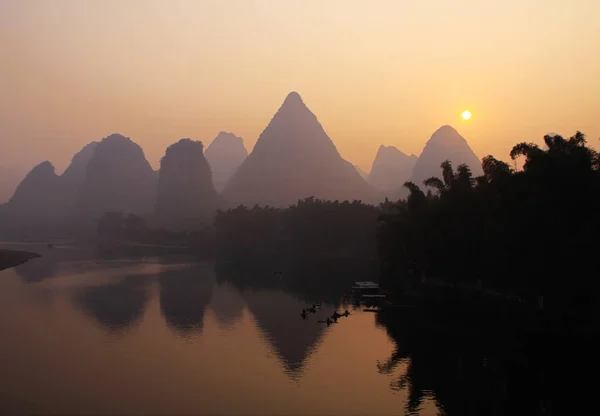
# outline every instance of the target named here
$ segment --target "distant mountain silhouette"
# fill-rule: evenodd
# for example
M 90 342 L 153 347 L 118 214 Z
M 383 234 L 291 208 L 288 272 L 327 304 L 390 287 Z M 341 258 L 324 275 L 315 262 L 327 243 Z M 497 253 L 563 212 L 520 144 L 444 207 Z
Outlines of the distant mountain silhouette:
M 61 195 L 60 182 L 60 177 L 55 173 L 55 169 L 51 162 L 45 161 L 33 168 L 18 186 L 14 194 L 5 206 L 6 213 L 21 218 L 28 218 L 38 220 L 55 218 L 63 207 L 63 203 L 57 195 Z
M 6 210 L 14 217 L 36 221 L 46 221 L 62 219 L 68 215 L 68 211 L 73 205 L 75 198 L 86 172 L 87 165 L 93 154 L 97 143 L 93 142 L 86 146 L 74 156 L 70 165 L 61 176 L 56 175 L 54 167 L 51 162 L 46 161 L 35 167 L 30 171 L 19 185 L 12 197 L 6 205 Z
M 141 214 L 151 212 L 156 198 L 157 176 L 146 159 L 142 148 L 128 138 L 118 134 L 112 134 L 104 139 L 97 145 L 93 155 L 89 161 L 84 179 L 81 185 L 76 198 L 76 209 L 79 214 L 87 218 L 92 217 L 98 217 L 108 211 L 120 211 Z
M 2 165 L 0 168 L 0 205 L 7 202 L 11 197 L 13 195 L 19 180 L 23 177 L 23 176 L 19 169 L 13 166 Z
M 221 131 L 206 149 L 205 156 L 211 168 L 213 181 L 216 190 L 220 192 L 226 185 L 235 172 L 248 156 L 248 153 L 244 145 L 242 138 L 234 135 L 234 134 Z
M 378 195 L 359 174 L 353 165 L 343 159 L 315 116 L 306 106 L 298 93 L 293 92 L 288 95 L 283 104 L 260 136 L 251 154 L 245 160 L 225 187 L 222 196 L 224 202 L 230 205 L 252 205 L 257 204 L 281 207 L 296 203 L 299 199 L 311 196 L 324 199 L 341 200 L 349 200 L 358 199 L 366 201 L 376 200 Z
M 360 166 L 355 165 L 355 167 L 357 171 L 361 176 L 363 179 L 368 180 L 369 175 L 366 171 L 359 167 Z
M 393 146 L 387 146 L 381 145 L 378 150 L 367 181 L 376 188 L 384 192 L 388 196 L 392 196 L 389 194 L 396 194 L 402 187 L 404 183 L 410 179 L 413 168 L 418 158 L 414 155 L 408 155 L 402 152 Z
M 178 228 L 182 227 L 186 228 L 204 222 L 211 222 L 215 211 L 217 203 L 217 194 L 213 185 L 210 167 L 203 153 L 203 146 L 202 142 L 189 139 L 183 139 L 167 148 L 165 155 L 162 159 L 159 173 L 156 212 L 157 219 L 166 226 Z
M 68 200 L 68 205 L 72 205 L 76 195 L 84 181 L 88 165 L 93 156 L 99 142 L 91 142 L 74 155 L 70 164 L 61 176 L 61 186 L 65 195 Z
M 475 154 L 469 146 L 467 142 L 455 129 L 447 125 L 440 128 L 434 133 L 426 144 L 414 167 L 412 172 L 411 181 L 423 188 L 423 181 L 431 177 L 441 177 L 441 171 L 440 164 L 446 160 L 450 160 L 455 167 L 462 163 L 466 163 L 470 168 L 474 177 L 483 174 L 480 160 Z

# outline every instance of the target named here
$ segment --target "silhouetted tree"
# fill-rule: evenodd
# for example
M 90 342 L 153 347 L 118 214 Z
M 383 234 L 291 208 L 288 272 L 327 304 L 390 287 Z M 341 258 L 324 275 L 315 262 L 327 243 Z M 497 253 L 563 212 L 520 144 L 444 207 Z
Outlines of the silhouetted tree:
M 251 208 L 243 206 L 217 213 L 215 224 L 217 251 L 220 257 L 228 259 L 253 258 L 266 256 L 303 257 L 311 258 L 320 257 L 342 257 L 349 258 L 358 257 L 375 258 L 377 216 L 379 211 L 373 206 L 364 204 L 359 201 L 324 201 L 311 197 L 299 201 L 295 204 L 285 209 L 255 206 Z
M 543 137 L 547 150 L 532 143 L 518 143 L 510 153 L 511 158 L 524 157 L 523 171 L 516 172 L 506 163 L 489 156 L 482 160 L 483 175 L 474 179 L 468 166 L 459 164 L 455 173 L 449 160 L 441 163 L 441 177 L 425 179 L 424 185 L 436 191 L 426 195 L 414 182 L 404 184 L 411 191 L 406 201 L 397 204 L 380 217 L 378 233 L 378 252 L 384 266 L 382 279 L 391 287 L 403 287 L 407 277 L 434 277 L 457 287 L 480 281 L 484 286 L 534 301 L 544 298 L 544 308 L 560 311 L 563 317 L 572 317 L 576 306 L 581 316 L 581 305 L 587 305 L 585 314 L 597 314 L 598 296 L 598 283 L 595 277 L 600 268 L 593 258 L 597 246 L 596 237 L 600 229 L 600 166 L 598 153 L 586 145 L 585 136 L 579 132 L 569 139 L 554 134 Z

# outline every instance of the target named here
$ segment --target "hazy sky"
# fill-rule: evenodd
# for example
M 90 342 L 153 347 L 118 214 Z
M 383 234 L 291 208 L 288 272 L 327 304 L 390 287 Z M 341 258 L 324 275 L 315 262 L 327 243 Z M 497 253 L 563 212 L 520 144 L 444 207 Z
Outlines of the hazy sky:
M 77 150 L 87 143 L 119 131 L 140 144 L 155 168 L 167 145 L 185 136 L 209 143 L 220 130 L 230 131 L 244 138 L 249 151 L 289 91 L 298 91 L 336 144 L 343 157 L 368 170 L 379 144 L 387 144 L 418 155 L 434 130 L 444 124 L 451 124 L 464 135 L 480 158 L 490 153 L 503 159 L 517 141 L 539 141 L 545 132 L 555 132 L 566 135 L 582 130 L 596 146 L 600 131 L 600 0 L 264 0 L 0 0 L 0 173 L 6 181 L 12 171 L 23 172 L 43 160 L 52 160 L 60 173 Z M 459 114 L 468 107 L 474 115 L 470 122 L 462 121 Z

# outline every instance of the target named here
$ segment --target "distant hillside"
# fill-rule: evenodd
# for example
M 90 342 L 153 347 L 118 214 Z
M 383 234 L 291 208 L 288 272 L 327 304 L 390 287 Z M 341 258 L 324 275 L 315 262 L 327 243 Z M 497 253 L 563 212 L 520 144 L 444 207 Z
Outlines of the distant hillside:
M 471 149 L 467 142 L 455 129 L 447 125 L 440 128 L 434 133 L 426 144 L 413 169 L 411 177 L 411 181 L 423 188 L 423 181 L 432 176 L 437 177 L 441 177 L 441 170 L 440 166 L 443 161 L 450 160 L 454 167 L 465 162 L 470 168 L 474 177 L 483 174 L 480 160 Z
M 86 217 L 98 217 L 108 211 L 120 211 L 141 214 L 152 212 L 156 200 L 157 176 L 146 159 L 142 148 L 130 139 L 119 134 L 113 134 L 103 139 L 97 146 L 88 164 L 85 175 L 76 197 L 75 206 L 77 214 Z
M 343 159 L 315 116 L 305 105 L 299 94 L 293 92 L 288 95 L 281 107 L 260 136 L 252 152 L 238 169 L 225 188 L 222 195 L 224 202 L 230 205 L 244 204 L 249 205 L 259 204 L 281 207 L 296 203 L 299 199 L 311 196 L 324 199 L 338 200 L 350 200 L 357 199 L 374 202 L 378 200 L 378 193 L 367 184 L 352 164 Z
M 381 145 L 379 148 L 368 178 L 368 181 L 371 185 L 385 193 L 389 197 L 393 194 L 397 194 L 407 180 L 409 180 L 414 166 L 417 160 L 417 156 L 405 154 L 393 146 L 387 146 Z
M 220 132 L 217 136 L 206 149 L 204 154 L 211 168 L 213 181 L 216 190 L 220 192 L 225 187 L 229 180 L 248 155 L 248 153 L 244 145 L 242 137 L 238 137 L 231 133 L 224 132 Z
M 363 179 L 367 180 L 369 175 L 369 173 L 364 170 L 357 165 L 355 165 L 355 167 L 357 171 L 361 176 Z
M 171 228 L 192 228 L 199 223 L 212 221 L 216 206 L 217 194 L 213 184 L 210 168 L 203 153 L 203 142 L 183 139 L 167 148 L 165 156 L 161 159 L 161 166 L 159 174 L 156 210 L 156 216 L 160 223 Z

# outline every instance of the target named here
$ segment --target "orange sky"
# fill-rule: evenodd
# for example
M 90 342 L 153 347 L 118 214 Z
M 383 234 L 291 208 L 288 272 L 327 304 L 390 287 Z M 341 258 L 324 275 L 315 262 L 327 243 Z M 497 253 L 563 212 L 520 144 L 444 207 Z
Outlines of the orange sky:
M 368 0 L 169 0 L 3 0 L 0 4 L 0 169 L 23 171 L 48 158 L 62 171 L 71 157 L 82 145 L 117 131 L 140 143 L 155 168 L 167 145 L 185 136 L 209 142 L 222 129 L 243 137 L 249 150 L 289 91 L 298 91 L 336 144 L 343 157 L 368 170 L 379 144 L 394 145 L 404 152 L 419 154 L 430 135 L 443 124 L 451 124 L 465 136 L 479 157 L 491 153 L 503 159 L 517 141 L 539 141 L 545 132 L 569 135 L 581 129 L 595 145 L 600 135 L 600 38 L 598 30 L 600 3 L 596 0 Z M 462 121 L 459 116 L 466 107 L 474 113 L 471 122 Z

